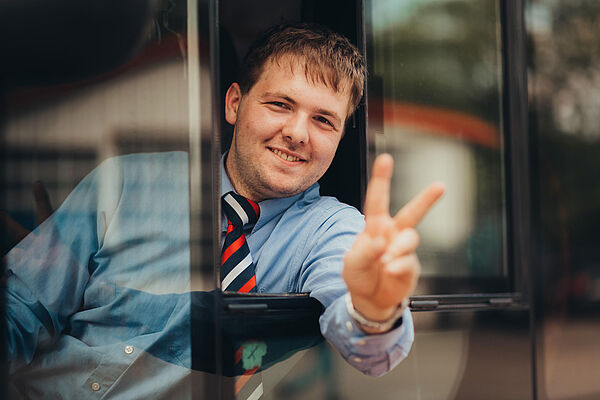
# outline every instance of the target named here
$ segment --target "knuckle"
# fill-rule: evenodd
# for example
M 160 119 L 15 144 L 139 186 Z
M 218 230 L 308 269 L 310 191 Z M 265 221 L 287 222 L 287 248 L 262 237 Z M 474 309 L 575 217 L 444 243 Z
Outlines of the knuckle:
M 418 247 L 420 240 L 419 234 L 412 228 L 406 228 L 401 231 L 396 240 L 401 247 L 404 254 L 414 251 Z
M 412 246 L 416 248 L 419 245 L 420 241 L 420 236 L 416 229 L 412 228 L 406 228 L 403 233 L 406 237 L 408 241 L 412 244 Z

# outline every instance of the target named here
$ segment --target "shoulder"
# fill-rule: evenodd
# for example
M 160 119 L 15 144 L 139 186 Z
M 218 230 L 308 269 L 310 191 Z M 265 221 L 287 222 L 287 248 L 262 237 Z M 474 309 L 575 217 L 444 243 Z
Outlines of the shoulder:
M 187 196 L 180 196 L 188 190 L 188 171 L 187 152 L 166 152 L 164 153 L 139 153 L 112 157 L 108 158 L 98 165 L 78 187 L 77 190 L 92 194 L 100 209 L 107 210 L 116 210 L 117 206 L 127 207 L 131 209 L 139 209 L 143 206 L 148 207 L 153 204 L 158 205 L 179 197 L 187 199 Z
M 318 213 L 323 213 L 326 215 L 334 217 L 342 213 L 345 216 L 351 216 L 359 219 L 363 219 L 362 214 L 354 207 L 344 203 L 340 202 L 337 198 L 328 196 L 319 196 L 317 198 L 301 205 L 301 207 L 304 207 L 308 210 L 313 210 Z
M 364 216 L 355 208 L 347 204 L 341 202 L 334 197 L 319 195 L 317 186 L 316 193 L 310 189 L 296 203 L 296 208 L 306 221 L 310 221 L 310 225 L 321 230 L 327 230 L 335 228 L 355 232 L 360 232 L 364 226 Z
M 96 168 L 101 171 L 118 169 L 124 172 L 135 171 L 148 171 L 148 167 L 152 170 L 162 170 L 166 172 L 165 167 L 176 168 L 187 168 L 188 156 L 186 152 L 180 151 L 172 151 L 174 152 L 152 153 L 139 153 L 109 157 Z
M 329 215 L 333 215 L 340 213 L 360 219 L 364 219 L 361 213 L 354 207 L 339 201 L 337 198 L 330 196 L 322 196 L 319 191 L 320 189 L 318 182 L 304 192 L 302 196 L 296 201 L 296 205 L 298 208 L 318 213 L 323 213 Z
M 117 156 L 105 159 L 90 175 L 101 180 L 103 184 L 108 186 L 151 185 L 161 184 L 176 185 L 187 184 L 188 170 L 188 157 L 186 152 L 166 152 L 162 153 L 140 153 Z

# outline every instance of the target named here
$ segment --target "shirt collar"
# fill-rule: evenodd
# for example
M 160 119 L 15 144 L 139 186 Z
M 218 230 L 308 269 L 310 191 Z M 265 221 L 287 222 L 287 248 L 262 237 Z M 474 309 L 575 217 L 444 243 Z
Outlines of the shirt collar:
M 315 183 L 309 188 L 303 192 L 293 196 L 284 198 L 276 198 L 264 200 L 258 203 L 260 207 L 260 215 L 258 220 L 252 230 L 258 229 L 275 217 L 281 214 L 292 205 L 303 197 L 308 200 L 310 198 L 319 196 L 319 184 Z M 221 161 L 221 191 L 220 195 L 222 196 L 229 191 L 235 191 L 235 190 L 227 174 L 225 167 L 227 152 L 223 154 Z M 225 232 L 227 227 L 226 219 L 222 214 L 222 231 Z

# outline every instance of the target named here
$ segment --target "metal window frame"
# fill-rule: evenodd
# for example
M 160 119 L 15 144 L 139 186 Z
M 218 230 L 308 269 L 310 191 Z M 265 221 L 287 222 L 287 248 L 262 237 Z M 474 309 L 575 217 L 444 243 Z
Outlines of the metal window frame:
M 520 0 L 509 2 L 499 0 L 502 48 L 502 120 L 504 128 L 505 157 L 504 178 L 507 228 L 506 237 L 506 257 L 508 268 L 508 289 L 495 292 L 417 295 L 411 297 L 410 307 L 414 311 L 508 308 L 528 309 L 531 297 L 530 260 L 529 252 L 531 239 L 530 216 L 529 140 L 527 114 L 527 86 L 524 17 L 524 2 Z M 365 91 L 365 120 L 367 121 L 365 155 L 366 162 L 365 172 L 370 174 L 370 166 L 375 159 L 374 132 L 381 130 L 382 126 L 374 126 L 378 122 L 368 119 L 369 113 L 376 115 L 383 115 L 383 110 L 377 105 L 368 101 L 379 93 L 381 84 L 374 76 L 370 76 Z M 363 34 L 367 64 L 371 65 L 373 61 L 369 46 L 373 41 L 372 33 L 364 28 Z M 368 9 L 362 0 L 363 21 L 369 21 Z M 441 277 L 440 282 L 449 280 Z

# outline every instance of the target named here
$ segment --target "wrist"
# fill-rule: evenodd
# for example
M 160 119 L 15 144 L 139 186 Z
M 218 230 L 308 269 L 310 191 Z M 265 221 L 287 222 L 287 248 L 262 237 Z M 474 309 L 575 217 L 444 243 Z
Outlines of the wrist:
M 345 299 L 347 310 L 349 314 L 365 333 L 373 334 L 374 333 L 383 333 L 388 331 L 397 324 L 401 323 L 401 318 L 405 308 L 408 304 L 408 297 L 399 305 L 391 307 L 391 312 L 386 309 L 386 310 L 377 315 L 386 316 L 383 318 L 373 319 L 361 313 L 355 306 L 349 293 L 347 293 Z
M 391 306 L 382 308 L 372 304 L 369 298 L 364 298 L 351 295 L 353 294 L 347 293 L 355 310 L 362 316 L 369 320 L 376 321 L 384 321 L 390 318 L 397 308 L 397 305 L 391 305 Z

